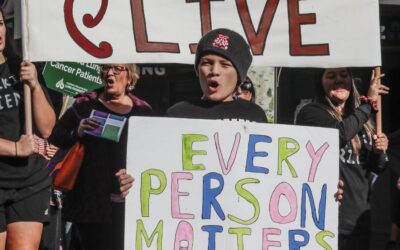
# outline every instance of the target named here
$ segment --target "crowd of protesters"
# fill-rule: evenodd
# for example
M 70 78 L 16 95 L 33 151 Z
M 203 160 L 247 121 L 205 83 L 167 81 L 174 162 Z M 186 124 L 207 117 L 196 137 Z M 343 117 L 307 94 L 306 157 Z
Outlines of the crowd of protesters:
M 118 142 L 89 135 L 83 131 L 95 131 L 99 126 L 99 121 L 90 117 L 92 109 L 124 117 L 151 115 L 152 110 L 149 104 L 131 93 L 138 79 L 136 64 L 107 64 L 102 66 L 101 75 L 105 86 L 97 91 L 80 94 L 72 105 L 58 121 L 42 79 L 34 64 L 28 61 L 22 61 L 15 50 L 5 23 L 5 17 L 0 8 L 0 77 L 5 87 L 0 90 L 0 249 L 53 249 L 43 245 L 39 247 L 43 228 L 50 220 L 49 209 L 52 183 L 45 166 L 54 153 L 51 149 L 71 146 L 78 141 L 85 146 L 85 156 L 74 188 L 65 195 L 62 212 L 65 219 L 73 223 L 78 233 L 82 249 L 89 250 L 114 249 L 119 250 L 124 248 L 124 216 L 125 198 L 134 183 L 134 179 L 126 170 L 127 137 L 129 124 L 125 124 Z M 341 203 L 339 213 L 339 250 L 368 249 L 371 236 L 369 211 L 371 206 L 369 199 L 375 178 L 391 164 L 398 164 L 398 133 L 389 137 L 396 143 L 390 149 L 388 137 L 383 133 L 377 133 L 372 120 L 376 111 L 376 101 L 380 95 L 387 94 L 389 90 L 385 85 L 377 84 L 382 75 L 372 75 L 367 96 L 359 96 L 350 68 L 318 69 L 315 100 L 301 109 L 297 117 L 297 124 L 339 129 L 340 149 L 348 155 L 340 157 L 340 177 L 337 195 Z M 255 102 L 256 96 L 254 84 L 247 74 L 253 58 L 248 45 L 242 36 L 230 29 L 215 29 L 203 36 L 198 43 L 194 63 L 195 69 L 203 96 L 175 104 L 167 110 L 166 116 L 178 118 L 242 120 L 263 123 L 268 123 L 265 113 Z M 28 86 L 32 94 L 33 136 L 25 133 L 23 86 Z M 398 218 L 394 221 L 393 228 L 397 230 Z M 396 249 L 391 241 L 387 249 Z M 393 234 L 392 240 L 397 240 L 397 234 Z M 395 178 L 399 190 L 400 181 Z M 99 150 L 108 154 L 98 154 Z

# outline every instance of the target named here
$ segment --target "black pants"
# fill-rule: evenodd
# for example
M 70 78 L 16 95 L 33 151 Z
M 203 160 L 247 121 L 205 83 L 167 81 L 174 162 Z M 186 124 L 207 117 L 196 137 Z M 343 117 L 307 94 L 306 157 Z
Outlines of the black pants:
M 63 223 L 62 222 L 62 214 L 61 210 L 62 206 L 62 194 L 60 191 L 52 190 L 51 200 L 49 208 L 49 221 L 44 224 L 39 250 L 59 250 L 62 242 Z
M 370 237 L 368 233 L 354 233 L 350 235 L 347 235 L 339 234 L 339 250 L 368 250 L 370 246 Z
M 42 236 L 39 249 L 42 250 L 50 250 L 59 249 L 61 244 L 61 231 L 62 227 L 61 220 L 61 210 L 56 207 L 52 206 L 51 205 L 49 210 L 50 218 L 50 222 L 44 224 L 42 235 Z
M 124 215 L 125 203 L 112 203 L 112 214 L 111 223 L 76 223 L 77 229 L 78 229 L 82 244 L 85 250 L 124 250 Z

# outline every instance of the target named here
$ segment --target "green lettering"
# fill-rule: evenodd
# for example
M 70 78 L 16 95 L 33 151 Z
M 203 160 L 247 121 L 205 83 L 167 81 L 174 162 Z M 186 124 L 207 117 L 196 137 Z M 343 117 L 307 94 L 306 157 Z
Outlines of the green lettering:
M 159 222 L 149 238 L 147 233 L 144 227 L 144 224 L 142 220 L 137 220 L 136 242 L 136 246 L 135 249 L 138 250 L 142 250 L 142 238 L 144 238 L 147 247 L 148 249 L 151 245 L 153 241 L 156 234 L 158 235 L 157 240 L 157 250 L 162 250 L 163 227 L 163 222 L 161 219 Z
M 183 170 L 204 170 L 205 166 L 202 164 L 193 164 L 192 160 L 194 155 L 207 155 L 207 152 L 204 150 L 192 150 L 192 146 L 194 142 L 199 141 L 208 141 L 208 137 L 204 135 L 198 134 L 183 134 L 182 137 L 182 152 L 183 166 Z
M 324 239 L 324 237 L 328 236 L 332 238 L 335 238 L 335 234 L 329 231 L 319 231 L 321 232 L 317 233 L 316 238 L 317 243 L 326 250 L 332 250 L 332 249 L 329 245 Z
M 145 171 L 144 171 L 141 176 L 141 188 L 140 192 L 141 204 L 141 209 L 142 217 L 148 217 L 149 215 L 149 206 L 150 194 L 158 195 L 159 194 L 163 192 L 166 187 L 167 183 L 167 180 L 164 172 L 160 170 L 156 169 L 149 169 Z M 160 183 L 159 187 L 155 188 L 152 187 L 151 179 L 151 175 L 157 177 Z
M 294 154 L 299 151 L 300 147 L 298 142 L 295 140 L 291 138 L 287 138 L 283 137 L 284 138 L 279 138 L 278 146 L 279 150 L 278 157 L 279 157 L 278 162 L 278 175 L 282 175 L 282 162 L 285 161 L 288 166 L 291 173 L 293 177 L 298 177 L 298 176 L 295 170 L 290 162 L 289 163 L 288 157 Z M 288 145 L 289 143 L 293 144 L 295 148 L 289 148 Z
M 240 250 L 244 250 L 243 235 L 251 235 L 251 231 L 252 232 L 250 228 L 229 228 L 228 231 L 229 234 L 236 234 L 237 236 L 237 249 Z
M 238 181 L 235 186 L 236 192 L 243 198 L 251 204 L 254 208 L 254 213 L 253 217 L 247 220 L 243 220 L 239 218 L 232 215 L 228 215 L 228 218 L 233 221 L 240 224 L 245 225 L 249 225 L 253 223 L 258 219 L 260 212 L 260 208 L 259 203 L 256 197 L 251 193 L 242 187 L 245 185 L 249 183 L 257 183 L 261 182 L 257 179 L 251 178 L 247 178 Z

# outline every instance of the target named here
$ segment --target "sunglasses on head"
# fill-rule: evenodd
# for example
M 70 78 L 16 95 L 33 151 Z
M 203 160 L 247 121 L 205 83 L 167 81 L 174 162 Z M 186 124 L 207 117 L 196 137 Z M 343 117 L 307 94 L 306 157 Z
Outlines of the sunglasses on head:
M 253 85 L 252 82 L 246 82 L 246 81 L 242 83 L 239 87 L 243 90 L 251 91 L 252 93 L 253 89 Z

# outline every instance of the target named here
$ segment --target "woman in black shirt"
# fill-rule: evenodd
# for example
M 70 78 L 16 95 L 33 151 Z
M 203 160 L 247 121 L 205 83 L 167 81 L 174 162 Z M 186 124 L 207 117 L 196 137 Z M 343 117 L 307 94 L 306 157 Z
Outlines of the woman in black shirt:
M 0 249 L 38 249 L 40 239 L 44 222 L 48 220 L 48 212 L 51 180 L 48 176 L 45 158 L 39 155 L 39 145 L 43 145 L 44 140 L 38 137 L 47 138 L 50 134 L 56 119 L 45 90 L 40 84 L 35 66 L 29 61 L 21 62 L 15 54 L 11 53 L 11 41 L 8 37 L 3 12 L 0 8 L 0 143 Z M 23 88 L 25 82 L 31 90 L 33 131 L 36 135 L 24 135 L 24 99 Z
M 297 124 L 333 128 L 338 129 L 340 138 L 340 178 L 344 183 L 344 194 L 339 211 L 339 249 L 344 250 L 368 249 L 369 243 L 369 197 L 373 180 L 377 177 L 375 173 L 380 171 L 386 163 L 386 156 L 385 152 L 388 146 L 388 141 L 385 133 L 377 134 L 370 118 L 376 111 L 375 103 L 379 95 L 388 93 L 388 87 L 377 84 L 378 79 L 382 77 L 373 75 L 367 97 L 359 95 L 348 68 L 321 69 L 317 75 L 317 94 L 315 102 L 304 106 L 300 111 L 297 117 Z

